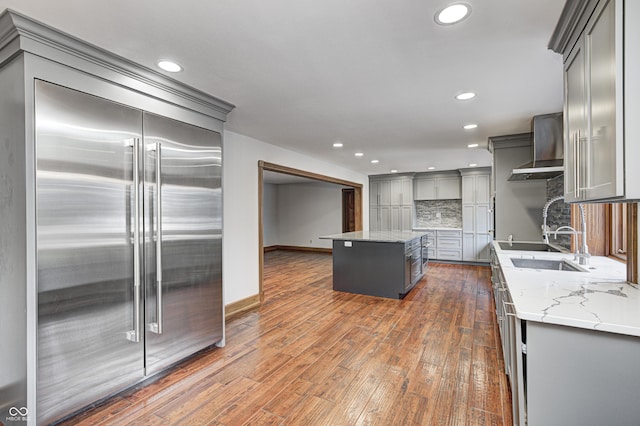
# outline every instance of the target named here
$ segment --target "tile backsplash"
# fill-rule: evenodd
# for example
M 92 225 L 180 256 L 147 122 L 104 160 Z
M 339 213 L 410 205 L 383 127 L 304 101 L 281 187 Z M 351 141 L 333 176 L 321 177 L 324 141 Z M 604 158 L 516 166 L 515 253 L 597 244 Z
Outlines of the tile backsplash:
M 558 201 L 551 205 L 548 211 L 547 225 L 554 229 L 560 226 L 571 225 L 571 209 L 569 204 L 567 204 L 562 201 Z M 564 174 L 547 181 L 547 200 L 564 194 Z M 559 245 L 570 250 L 571 248 L 571 235 L 560 235 L 558 236 L 551 236 L 549 240 L 551 243 Z
M 415 201 L 416 223 L 416 228 L 428 228 L 443 227 L 460 228 L 462 225 L 462 201 L 459 199 L 453 199 L 451 200 L 439 200 Z

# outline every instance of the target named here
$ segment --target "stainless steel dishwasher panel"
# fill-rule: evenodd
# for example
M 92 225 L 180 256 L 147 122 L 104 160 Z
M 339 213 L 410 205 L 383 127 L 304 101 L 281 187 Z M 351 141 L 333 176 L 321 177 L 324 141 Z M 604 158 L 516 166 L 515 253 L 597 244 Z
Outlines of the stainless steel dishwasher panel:
M 145 250 L 146 334 L 147 374 L 153 374 L 189 355 L 222 339 L 222 178 L 221 137 L 218 133 L 145 112 L 143 119 L 145 140 Z
M 141 140 L 141 112 L 103 99 L 37 80 L 35 89 L 36 137 L 38 308 L 37 407 L 38 423 L 48 423 L 140 380 L 144 372 L 142 343 L 132 341 L 133 332 L 141 328 L 141 321 L 135 322 L 142 306 L 133 304 L 141 287 L 135 287 L 134 247 L 135 231 L 134 150 Z

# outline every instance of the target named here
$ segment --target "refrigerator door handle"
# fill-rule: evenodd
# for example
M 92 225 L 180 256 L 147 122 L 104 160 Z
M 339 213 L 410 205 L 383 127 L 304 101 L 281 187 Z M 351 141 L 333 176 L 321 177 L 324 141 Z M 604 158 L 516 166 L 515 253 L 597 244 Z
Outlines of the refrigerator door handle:
M 133 240 L 134 282 L 133 330 L 127 331 L 127 339 L 133 342 L 140 342 L 140 302 L 141 294 L 140 271 L 140 227 L 139 220 L 140 216 L 139 171 L 139 147 L 140 139 L 135 137 L 129 146 L 133 148 L 133 180 L 134 210 L 133 214 L 134 222 L 133 226 L 134 236 Z
M 162 334 L 163 330 L 162 281 L 162 196 L 161 188 L 162 184 L 161 171 L 161 143 L 158 142 L 150 149 L 156 152 L 155 162 L 156 172 L 156 195 L 155 199 L 156 203 L 155 208 L 156 218 L 155 216 L 156 230 L 155 242 L 156 246 L 156 322 L 149 325 L 150 332 Z

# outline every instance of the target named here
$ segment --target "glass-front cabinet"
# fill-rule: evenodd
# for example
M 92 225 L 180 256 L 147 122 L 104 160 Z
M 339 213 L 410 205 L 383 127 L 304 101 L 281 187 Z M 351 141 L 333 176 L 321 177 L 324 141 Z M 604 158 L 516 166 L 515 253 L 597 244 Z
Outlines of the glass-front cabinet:
M 567 3 L 550 44 L 551 49 L 564 54 L 564 89 L 565 199 L 570 202 L 597 201 L 619 201 L 640 199 L 640 170 L 635 163 L 640 154 L 640 122 L 637 118 L 640 113 L 640 84 L 636 81 L 640 71 L 640 31 L 637 24 L 640 20 L 640 3 L 627 0 L 588 0 Z

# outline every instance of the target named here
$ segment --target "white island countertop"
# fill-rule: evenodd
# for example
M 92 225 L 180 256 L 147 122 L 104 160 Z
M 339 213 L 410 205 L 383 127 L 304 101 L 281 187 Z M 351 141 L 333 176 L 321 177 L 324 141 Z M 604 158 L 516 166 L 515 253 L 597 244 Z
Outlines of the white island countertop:
M 521 268 L 515 267 L 511 261 L 512 257 L 532 259 L 566 260 L 575 264 L 573 254 L 569 253 L 538 252 L 532 251 L 510 251 L 502 249 L 496 240 L 493 244 L 507 285 L 512 298 L 517 317 L 526 320 L 611 332 L 640 337 L 640 290 L 638 285 L 626 283 L 626 265 L 615 260 L 599 256 L 590 257 L 587 265 L 578 266 L 589 272 L 556 271 Z
M 322 239 L 340 240 L 351 241 L 388 242 L 389 243 L 404 243 L 421 237 L 427 234 L 426 232 L 412 231 L 355 231 L 345 233 L 329 235 L 318 237 Z

